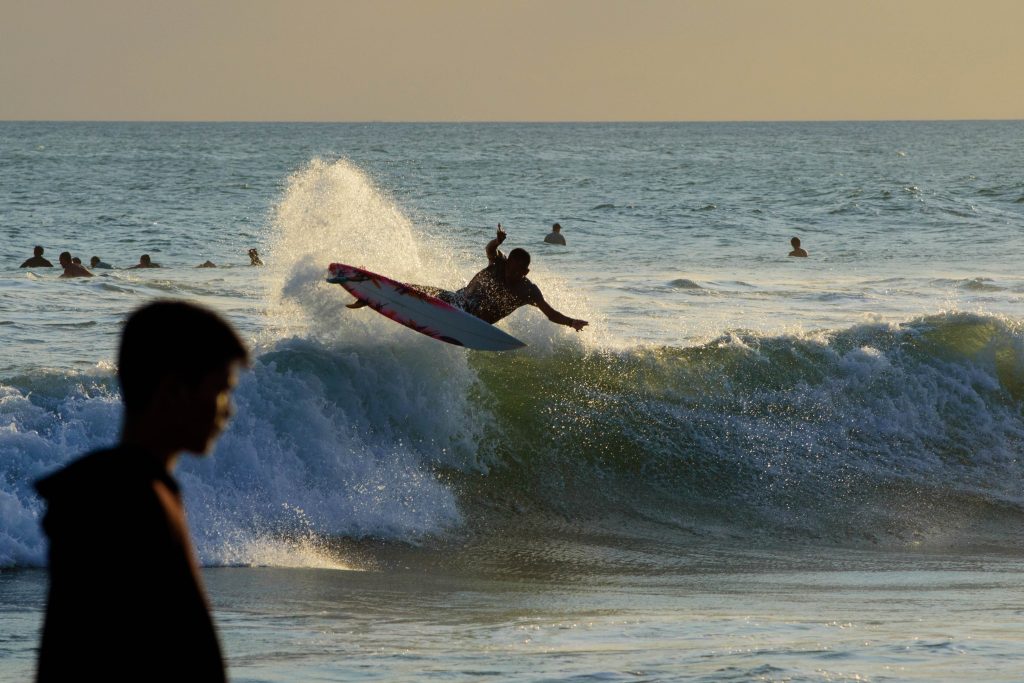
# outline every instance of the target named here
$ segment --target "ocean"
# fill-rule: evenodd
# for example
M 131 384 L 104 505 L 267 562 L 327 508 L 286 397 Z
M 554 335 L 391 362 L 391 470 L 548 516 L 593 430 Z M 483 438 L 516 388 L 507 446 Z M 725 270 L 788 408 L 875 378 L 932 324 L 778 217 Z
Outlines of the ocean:
M 122 323 L 131 310 L 156 298 L 187 298 L 220 311 L 252 346 L 254 361 L 235 391 L 236 415 L 210 459 L 183 458 L 177 472 L 233 681 L 667 681 L 1024 681 L 1024 464 L 1024 233 L 1024 122 L 961 122 L 566 124 L 0 123 L 0 681 L 31 679 L 46 588 L 46 545 L 32 481 L 118 438 L 121 410 L 113 360 Z M 580 334 L 527 307 L 498 324 L 529 346 L 500 354 L 464 350 L 417 334 L 366 309 L 349 311 L 350 295 L 324 280 L 329 262 L 349 262 L 403 281 L 456 289 L 487 264 L 484 249 L 499 223 L 533 258 L 530 276 L 556 310 L 591 323 Z M 38 243 L 53 263 L 63 250 L 114 265 L 91 279 L 58 280 L 59 268 L 18 268 Z M 561 223 L 566 247 L 542 242 L 553 222 Z M 125 538 L 121 555 L 96 561 L 130 565 L 133 539 Z M 128 271 L 145 252 L 162 268 Z M 787 257 L 794 235 L 811 256 Z M 266 265 L 251 268 L 246 252 L 255 246 Z

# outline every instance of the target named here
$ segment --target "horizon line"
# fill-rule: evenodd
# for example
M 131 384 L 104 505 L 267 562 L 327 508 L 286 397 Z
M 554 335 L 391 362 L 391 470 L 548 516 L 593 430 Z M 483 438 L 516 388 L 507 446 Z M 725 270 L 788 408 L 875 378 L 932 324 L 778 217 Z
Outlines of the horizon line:
M 503 120 L 470 119 L 464 120 L 427 119 L 415 120 L 367 119 L 337 120 L 313 119 L 127 119 L 74 118 L 32 119 L 0 118 L 0 123 L 127 123 L 162 124 L 172 123 L 217 124 L 311 124 L 322 125 L 345 124 L 377 124 L 400 125 L 427 124 L 495 124 L 499 125 L 516 124 L 548 125 L 573 124 L 743 124 L 830 123 L 946 123 L 969 122 L 1021 122 L 1024 118 L 994 118 L 897 118 L 889 119 L 875 118 L 853 119 L 666 119 L 662 120 L 620 119 L 545 120 L 541 119 Z

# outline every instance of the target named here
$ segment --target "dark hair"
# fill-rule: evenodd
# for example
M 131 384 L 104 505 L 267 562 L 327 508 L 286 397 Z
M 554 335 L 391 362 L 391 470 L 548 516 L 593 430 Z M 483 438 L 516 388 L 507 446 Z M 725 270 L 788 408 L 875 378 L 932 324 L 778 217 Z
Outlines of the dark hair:
M 44 252 L 44 248 L 38 245 L 34 247 L 34 255 L 38 256 L 42 256 Z
M 559 223 L 555 222 L 552 226 L 553 231 L 560 231 L 561 227 Z
M 519 248 L 514 248 L 509 254 L 508 259 L 517 261 L 527 266 L 530 264 L 531 258 L 530 254 L 525 249 Z
M 245 346 L 227 322 L 210 310 L 181 301 L 164 300 L 149 304 L 138 309 L 130 315 L 123 330 L 118 358 L 118 374 L 126 410 L 130 412 L 146 407 L 163 378 L 172 377 L 184 382 L 197 383 L 207 374 L 236 362 L 248 364 L 249 356 Z
M 143 254 L 140 258 L 140 263 L 147 262 L 151 262 L 151 258 L 149 254 Z
M 794 236 L 791 240 L 791 245 L 796 248 L 798 248 L 799 247 L 801 243 L 799 238 Z

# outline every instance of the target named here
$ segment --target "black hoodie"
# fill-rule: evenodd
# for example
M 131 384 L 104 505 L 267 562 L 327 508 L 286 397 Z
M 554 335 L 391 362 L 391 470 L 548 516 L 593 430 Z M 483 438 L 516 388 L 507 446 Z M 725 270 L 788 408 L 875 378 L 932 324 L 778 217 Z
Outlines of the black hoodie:
M 35 485 L 48 507 L 42 526 L 49 539 L 50 586 L 39 657 L 38 680 L 135 680 L 224 681 L 226 673 L 188 533 L 178 485 L 161 463 L 143 452 L 122 447 L 88 454 Z

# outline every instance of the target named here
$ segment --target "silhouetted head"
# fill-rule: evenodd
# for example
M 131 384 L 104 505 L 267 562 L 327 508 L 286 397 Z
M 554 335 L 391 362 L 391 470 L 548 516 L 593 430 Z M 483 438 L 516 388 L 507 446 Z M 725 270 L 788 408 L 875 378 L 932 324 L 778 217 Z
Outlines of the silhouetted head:
M 528 273 L 531 259 L 530 254 L 524 249 L 520 248 L 516 248 L 509 253 L 508 260 L 505 272 L 505 278 L 507 282 L 512 283 L 524 278 Z
M 561 227 L 559 223 L 554 223 L 552 227 L 553 232 L 558 233 L 560 233 Z
M 799 249 L 801 245 L 801 240 L 797 237 L 793 237 L 791 240 L 791 244 L 794 249 Z
M 237 366 L 247 364 L 249 357 L 245 346 L 231 327 L 219 315 L 203 308 L 181 301 L 161 301 L 141 307 L 130 316 L 124 328 L 118 358 L 118 372 L 127 421 L 152 409 L 157 412 L 174 440 L 172 447 L 198 453 L 206 452 L 231 415 L 230 392 L 234 385 Z
M 70 252 L 64 250 L 59 256 L 59 262 L 62 266 L 66 266 L 72 263 L 72 258 Z
M 151 264 L 151 259 L 150 255 L 146 254 L 143 254 L 140 258 L 140 264 L 147 265 L 147 266 Z
M 91 266 L 95 268 L 98 263 L 100 263 L 101 259 L 97 256 L 94 256 L 90 258 L 90 262 Z
M 78 257 L 74 257 L 71 259 L 72 263 L 73 263 L 77 265 L 81 265 L 82 263 L 80 258 Z
M 41 246 L 35 246 L 33 252 L 35 257 L 40 257 L 42 256 L 44 252 L 44 248 Z

